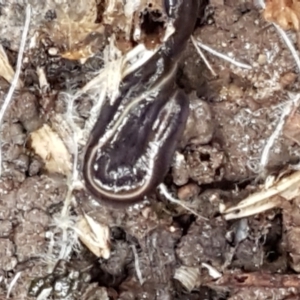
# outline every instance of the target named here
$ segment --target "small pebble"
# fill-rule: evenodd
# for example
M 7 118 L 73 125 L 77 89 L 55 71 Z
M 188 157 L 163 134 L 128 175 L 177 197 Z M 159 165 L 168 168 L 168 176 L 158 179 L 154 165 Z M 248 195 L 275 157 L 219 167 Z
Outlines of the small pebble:
M 287 72 L 289 73 L 286 73 L 280 77 L 279 81 L 282 87 L 282 88 L 286 88 L 290 86 L 291 84 L 295 83 L 296 79 L 297 79 L 298 75 L 292 72 Z
M 183 186 L 178 189 L 178 193 L 177 195 L 180 200 L 188 200 L 195 197 L 199 194 L 201 190 L 199 186 L 197 184 L 193 183 L 190 183 Z
M 267 56 L 265 54 L 261 54 L 258 56 L 258 60 L 257 61 L 260 66 L 261 64 L 261 66 L 266 64 L 267 62 Z
M 52 56 L 56 56 L 58 53 L 58 49 L 54 47 L 52 47 L 48 49 L 48 54 Z

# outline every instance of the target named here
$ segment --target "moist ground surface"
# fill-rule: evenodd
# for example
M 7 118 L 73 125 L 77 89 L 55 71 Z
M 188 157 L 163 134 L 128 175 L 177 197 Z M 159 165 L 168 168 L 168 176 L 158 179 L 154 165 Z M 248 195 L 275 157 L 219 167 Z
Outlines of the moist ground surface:
M 248 0 L 231 1 L 210 0 L 194 31 L 194 39 L 252 68 L 240 67 L 202 50 L 214 72 L 210 71 L 190 40 L 178 67 L 177 83 L 190 97 L 190 116 L 172 166 L 164 182 L 170 194 L 179 199 L 197 215 L 169 201 L 158 191 L 154 191 L 145 202 L 126 208 L 118 208 L 95 205 L 84 192 L 74 192 L 76 201 L 71 210 L 71 216 L 75 218 L 84 212 L 100 223 L 110 227 L 110 259 L 98 258 L 80 243 L 66 257 L 57 249 L 51 249 L 51 241 L 62 239 L 61 232 L 55 230 L 55 220 L 60 214 L 67 191 L 67 181 L 64 176 L 45 172 L 45 162 L 32 149 L 28 142 L 29 134 L 46 124 L 61 135 L 62 128 L 56 116 L 67 110 L 61 94 L 81 87 L 92 78 L 92 72 L 102 66 L 101 45 L 94 56 L 83 64 L 53 54 L 57 46 L 50 36 L 41 39 L 25 54 L 21 77 L 24 86 L 16 92 L 4 118 L 2 126 L 2 177 L 0 181 L 0 299 L 4 299 L 9 291 L 11 299 L 36 299 L 48 291 L 49 299 L 275 299 L 298 299 L 300 295 L 298 273 L 300 269 L 300 221 L 299 198 L 282 207 L 242 220 L 226 221 L 219 215 L 219 204 L 235 204 L 257 189 L 262 179 L 261 164 L 262 151 L 280 117 L 284 103 L 299 92 L 299 78 L 293 57 L 272 25 L 264 20 L 259 10 Z M 0 40 L 11 65 L 15 67 L 25 13 L 24 6 L 14 1 L 8 4 L 0 1 Z M 278 173 L 299 160 L 299 115 L 294 111 L 294 126 L 287 128 L 273 146 L 263 173 Z M 30 34 L 45 20 L 53 20 L 57 13 L 38 1 L 29 1 L 33 6 Z M 84 96 L 75 103 L 77 113 L 76 124 L 81 128 L 90 113 L 92 102 Z M 49 86 L 46 90 L 40 88 L 36 69 L 40 67 L 44 69 Z M 0 77 L 0 98 L 2 104 L 9 88 L 9 83 Z M 218 280 L 208 272 L 207 265 L 222 275 Z M 291 32 L 290 37 L 297 47 L 297 36 Z

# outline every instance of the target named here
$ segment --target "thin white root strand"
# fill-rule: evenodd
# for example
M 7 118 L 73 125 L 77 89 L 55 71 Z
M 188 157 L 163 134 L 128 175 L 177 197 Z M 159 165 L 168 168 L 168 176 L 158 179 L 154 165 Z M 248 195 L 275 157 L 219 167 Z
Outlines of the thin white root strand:
M 139 263 L 139 259 L 137 251 L 135 246 L 133 245 L 129 247 L 133 248 L 132 249 L 134 257 L 134 261 L 135 265 L 136 274 L 140 283 L 140 285 L 143 285 L 144 281 L 140 267 Z
M 6 297 L 7 299 L 10 298 L 10 295 L 13 288 L 17 282 L 20 277 L 22 272 L 17 272 L 14 277 L 10 283 L 8 288 Z
M 62 211 L 61 212 L 61 216 L 62 218 L 66 217 L 69 212 L 69 208 L 72 201 L 72 193 L 74 188 L 74 184 L 77 182 L 78 178 L 77 163 L 78 165 L 78 144 L 79 138 L 78 138 L 76 125 L 73 119 L 72 115 L 74 104 L 75 99 L 73 97 L 68 101 L 67 106 L 67 121 L 72 131 L 73 156 L 72 172 L 70 176 L 68 176 L 68 190 L 67 194 Z
M 47 269 L 50 274 L 53 270 L 57 262 L 62 259 L 64 260 L 69 258 L 73 250 L 79 249 L 79 245 L 78 236 L 77 232 L 74 230 L 76 222 L 76 218 L 68 215 L 62 219 L 61 215 L 56 218 L 54 216 L 54 222 L 51 231 L 48 231 L 47 237 L 50 241 L 49 240 L 48 246 L 47 253 L 41 257 L 47 265 Z
M 205 220 L 209 220 L 208 219 L 202 216 L 192 209 L 186 205 L 181 201 L 180 200 L 173 197 L 169 192 L 165 184 L 163 184 L 163 183 L 158 186 L 159 191 L 163 194 L 164 198 L 165 197 L 171 202 L 176 204 L 182 207 L 198 217 Z
M 217 74 L 216 73 L 201 50 L 200 47 L 197 46 L 197 43 L 194 37 L 192 36 L 191 35 L 191 40 L 193 44 L 196 49 L 196 50 L 207 67 L 210 71 L 214 77 L 217 77 Z
M 46 263 L 47 263 L 49 272 L 52 272 L 57 261 L 61 259 L 67 259 L 78 244 L 78 235 L 74 228 L 77 219 L 70 215 L 70 209 L 72 202 L 74 199 L 73 194 L 78 178 L 78 173 L 77 169 L 78 161 L 78 139 L 79 141 L 77 130 L 78 130 L 74 121 L 73 112 L 75 97 L 68 94 L 64 94 L 67 107 L 67 111 L 64 117 L 68 125 L 70 132 L 70 138 L 69 149 L 72 148 L 72 169 L 69 170 L 67 174 L 67 190 L 60 215 L 54 218 L 54 233 L 49 236 L 50 239 L 46 256 Z
M 222 277 L 222 273 L 221 273 L 214 267 L 206 263 L 202 263 L 201 265 L 202 267 L 207 269 L 210 276 L 214 279 L 218 279 Z
M 196 40 L 196 45 L 201 48 L 210 53 L 224 60 L 229 62 L 234 65 L 238 67 L 248 69 L 252 69 L 252 66 L 251 66 L 247 64 L 236 61 L 235 59 L 228 56 L 219 52 L 204 44 L 198 40 Z
M 26 41 L 28 34 L 31 17 L 31 5 L 27 3 L 26 9 L 26 13 L 25 22 L 22 35 L 18 54 L 16 68 L 15 74 L 11 83 L 11 85 L 0 111 L 0 127 L 2 127 L 3 118 L 6 111 L 12 99 L 12 97 L 18 85 L 22 64 Z M 1 178 L 2 170 L 2 146 L 0 143 L 0 176 Z M 0 140 L 2 140 L 1 137 Z M 1 136 L 1 131 L 0 134 Z
M 300 59 L 298 54 L 293 44 L 293 43 L 288 36 L 284 30 L 278 25 L 274 23 L 272 23 L 273 25 L 276 29 L 284 41 L 286 45 L 291 53 L 295 61 L 299 71 L 300 73 Z
M 287 103 L 284 108 L 279 121 L 273 132 L 267 141 L 261 155 L 260 164 L 261 170 L 264 170 L 267 165 L 269 161 L 271 148 L 272 148 L 275 142 L 279 137 L 282 131 L 286 121 L 286 119 L 289 115 L 293 109 L 294 107 L 299 105 L 300 98 L 300 94 L 296 94 L 293 99 L 288 102 Z
M 65 99 L 67 106 L 66 120 L 72 133 L 70 144 L 72 147 L 73 162 L 72 163 L 72 169 L 67 179 L 68 188 L 63 207 L 59 215 L 55 220 L 55 233 L 50 242 L 47 257 L 48 255 L 49 264 L 48 268 L 52 268 L 57 260 L 62 259 L 66 259 L 75 248 L 78 242 L 79 234 L 75 227 L 76 222 L 70 214 L 70 209 L 73 198 L 73 191 L 78 181 L 78 172 L 77 168 L 78 162 L 78 143 L 86 142 L 88 133 L 93 126 L 100 109 L 107 96 L 112 102 L 118 95 L 118 88 L 121 78 L 121 69 L 123 61 L 118 50 L 114 45 L 114 39 L 112 38 L 110 43 L 104 51 L 104 67 L 95 78 L 90 81 L 86 86 L 74 94 L 65 93 Z M 85 93 L 89 94 L 92 97 L 96 104 L 91 111 L 89 119 L 83 131 L 79 133 L 73 115 L 75 100 Z M 60 236 L 58 240 L 55 235 Z

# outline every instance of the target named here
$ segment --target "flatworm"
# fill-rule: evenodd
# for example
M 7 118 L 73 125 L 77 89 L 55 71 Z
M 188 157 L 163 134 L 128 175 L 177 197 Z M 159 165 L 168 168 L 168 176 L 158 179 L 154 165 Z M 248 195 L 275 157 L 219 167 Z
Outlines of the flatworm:
M 179 139 L 183 132 L 188 116 L 188 100 L 183 91 L 178 89 L 175 83 L 175 79 L 178 61 L 195 26 L 199 4 L 199 0 L 164 0 L 166 11 L 175 30 L 163 43 L 153 56 L 124 77 L 120 86 L 120 95 L 113 103 L 106 101 L 103 105 L 96 123 L 92 131 L 88 142 L 84 160 L 83 173 L 86 188 L 97 201 L 107 201 L 111 203 L 124 203 L 128 204 L 143 200 L 144 196 L 148 194 L 162 182 L 168 170 Z

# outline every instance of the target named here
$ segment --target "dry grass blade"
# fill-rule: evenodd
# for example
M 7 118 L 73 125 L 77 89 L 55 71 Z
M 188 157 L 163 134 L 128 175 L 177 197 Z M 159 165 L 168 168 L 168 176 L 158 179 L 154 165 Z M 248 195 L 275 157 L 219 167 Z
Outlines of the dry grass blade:
M 298 171 L 288 176 L 283 178 L 276 182 L 271 186 L 251 195 L 245 199 L 235 206 L 221 209 L 220 210 L 226 220 L 228 220 L 246 217 L 260 213 L 272 208 L 280 206 L 282 199 L 291 200 L 299 194 L 300 190 L 300 171 Z

